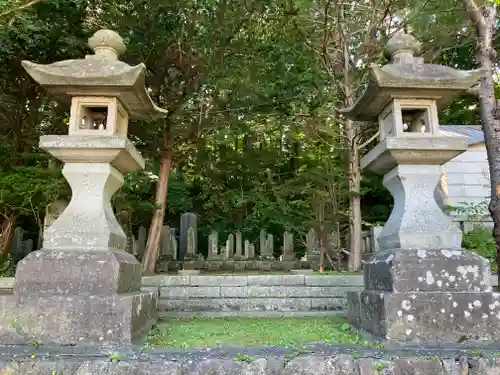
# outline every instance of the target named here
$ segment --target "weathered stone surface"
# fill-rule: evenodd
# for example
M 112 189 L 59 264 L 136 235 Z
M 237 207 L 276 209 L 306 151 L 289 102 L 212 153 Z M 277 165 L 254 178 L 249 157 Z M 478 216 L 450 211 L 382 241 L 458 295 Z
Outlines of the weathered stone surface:
M 365 264 L 364 281 L 366 290 L 375 291 L 383 291 L 406 292 L 412 291 L 421 292 L 492 292 L 490 278 L 491 274 L 489 262 L 485 259 L 470 251 L 458 248 L 442 248 L 434 249 L 412 249 L 406 250 L 402 249 L 388 250 L 378 252 Z
M 371 333 L 391 340 L 429 342 L 457 342 L 465 338 L 474 341 L 500 341 L 500 294 L 496 293 L 448 292 L 450 293 L 422 292 L 388 293 L 373 291 L 367 291 L 359 293 L 348 293 L 348 316 L 351 323 Z
M 181 299 L 160 299 L 158 305 L 158 310 L 160 313 L 164 311 L 188 311 L 192 312 L 199 311 L 207 312 L 214 311 L 235 311 L 246 310 L 248 299 L 246 298 L 224 298 L 219 297 L 215 298 L 203 298 Z
M 285 375 L 325 375 L 336 374 L 332 359 L 325 360 L 325 358 L 320 356 L 306 356 L 295 358 L 285 365 L 282 374 Z M 348 374 L 351 375 L 357 375 L 355 374 Z
M 218 232 L 216 231 L 212 231 L 208 239 L 208 252 L 207 259 L 210 260 L 214 260 L 220 258 L 219 253 L 219 239 Z
M 142 286 L 156 286 L 158 287 L 163 286 L 169 286 L 190 285 L 190 276 L 184 276 L 170 275 L 168 276 L 158 275 L 156 276 L 142 276 Z
M 363 278 L 362 276 L 354 275 L 327 275 L 329 276 L 321 275 L 305 275 L 305 286 L 339 286 L 360 287 L 364 285 Z
M 471 87 L 486 73 L 483 69 L 471 71 L 461 71 L 445 66 L 433 64 L 425 64 L 423 58 L 414 56 L 415 48 L 401 48 L 402 43 L 391 43 L 400 36 L 396 34 L 392 37 L 387 46 L 387 53 L 391 58 L 392 62 L 382 67 L 371 66 L 371 78 L 364 93 L 351 107 L 339 110 L 350 119 L 361 121 L 377 121 L 379 115 L 390 100 L 395 97 L 412 96 L 416 98 L 424 98 L 433 97 L 439 106 L 446 106 Z M 414 38 L 409 35 L 401 34 L 407 37 Z
M 288 272 L 293 275 L 306 275 L 313 274 L 314 272 L 314 270 L 312 269 L 293 269 Z
M 211 298 L 220 296 L 220 287 L 216 286 L 212 287 L 207 286 L 197 287 L 191 287 L 187 288 L 183 286 L 168 286 L 160 289 L 160 293 L 162 297 L 169 298 Z
M 117 59 L 124 50 L 120 47 L 116 48 L 119 44 L 114 42 L 122 38 L 116 35 L 112 38 L 102 39 L 104 33 L 110 34 L 115 32 L 108 30 L 99 30 L 89 41 L 89 45 L 94 49 L 95 55 L 89 55 L 84 59 L 62 61 L 46 65 L 39 65 L 25 60 L 21 63 L 31 77 L 40 85 L 60 99 L 65 101 L 70 97 L 78 95 L 91 95 L 97 92 L 110 97 L 119 97 L 121 101 L 130 112 L 130 119 L 152 119 L 166 116 L 167 111 L 156 106 L 151 99 L 144 85 L 146 71 L 146 67 L 143 63 L 132 67 Z M 103 93 L 103 85 L 106 89 Z
M 310 301 L 311 304 L 310 309 L 312 311 L 337 311 L 342 312 L 346 310 L 347 302 L 347 298 L 311 298 Z
M 379 245 L 381 250 L 413 248 L 418 249 L 432 247 L 446 247 L 451 248 L 460 246 L 462 233 L 456 224 L 452 221 L 451 217 L 446 215 L 436 201 L 434 194 L 435 189 L 441 179 L 442 173 L 441 165 L 400 165 L 396 166 L 384 176 L 384 184 L 394 198 L 394 206 L 390 216 L 378 238 Z M 438 148 L 434 152 L 442 155 L 442 150 Z
M 44 249 L 31 253 L 17 264 L 16 279 L 14 286 L 14 292 L 19 297 L 31 295 L 80 295 L 91 294 L 108 295 L 118 293 L 136 292 L 140 290 L 141 282 L 141 266 L 134 256 L 123 251 L 93 251 L 77 252 L 48 250 Z
M 249 261 L 239 260 L 241 261 L 231 260 L 189 261 L 166 261 L 160 260 L 157 264 L 157 272 L 161 272 L 176 271 L 188 267 L 195 268 L 202 270 L 217 270 L 231 272 L 237 270 L 270 271 L 274 270 L 279 271 L 288 271 L 292 269 L 307 268 L 310 266 L 310 262 L 296 261 L 261 260 Z M 226 254 L 227 250 L 226 247 L 222 247 L 222 254 Z
M 192 276 L 189 284 L 192 286 L 247 286 L 247 276 L 231 275 L 222 275 L 218 276 L 205 275 L 201 276 Z
M 70 184 L 72 192 L 72 198 L 68 206 L 51 226 L 44 233 L 43 247 L 58 250 L 86 250 L 90 251 L 99 250 L 125 250 L 127 242 L 126 236 L 116 219 L 111 206 L 110 199 L 123 183 L 123 174 L 109 163 L 87 163 L 83 162 L 75 163 L 69 162 L 63 168 L 63 174 Z M 57 149 L 44 148 L 62 160 L 67 162 L 67 154 L 64 149 L 56 148 Z
M 5 374 L 28 375 L 89 375 L 102 374 L 125 375 L 154 375 L 158 374 L 175 375 L 290 375 L 304 374 L 325 375 L 378 375 L 383 374 L 406 375 L 497 375 L 500 362 L 498 355 L 498 346 L 460 346 L 456 345 L 445 348 L 418 346 L 409 347 L 401 346 L 394 349 L 363 349 L 358 347 L 317 343 L 298 348 L 286 347 L 261 347 L 249 348 L 229 347 L 189 350 L 168 350 L 158 349 L 145 351 L 139 347 L 126 345 L 114 346 L 42 346 L 34 349 L 33 345 L 0 347 L 0 368 Z M 114 353 L 120 360 L 110 360 L 110 353 Z
M 439 127 L 438 108 L 448 103 L 474 85 L 484 73 L 484 70 L 460 71 L 449 67 L 424 63 L 424 59 L 412 56 L 421 46 L 412 36 L 402 33 L 391 37 L 386 50 L 392 61 L 383 67 L 371 67 L 372 78 L 363 94 L 354 105 L 340 111 L 353 120 L 364 121 L 379 120 L 379 143 L 362 158 L 361 167 L 384 175 L 384 184 L 394 198 L 394 207 L 390 216 L 378 238 L 380 249 L 365 266 L 365 292 L 348 293 L 348 316 L 352 324 L 378 336 L 392 340 L 427 343 L 443 342 L 452 343 L 466 339 L 478 341 L 499 341 L 500 325 L 499 296 L 492 292 L 489 263 L 484 259 L 460 248 L 462 232 L 436 201 L 435 192 L 442 175 L 442 165 L 467 150 L 466 138 L 442 135 Z M 404 373 L 410 371 L 401 363 L 400 368 L 393 371 Z M 426 372 L 439 373 L 434 367 Z
M 248 285 L 275 286 L 288 285 L 304 285 L 304 275 L 249 275 L 247 277 Z
M 197 254 L 197 216 L 193 213 L 188 212 L 181 215 L 180 223 L 179 240 L 179 259 L 184 261 L 184 257 L 187 255 L 188 239 L 188 231 L 190 226 L 194 232 L 193 254 Z
M 283 261 L 292 261 L 295 259 L 294 246 L 293 234 L 289 232 L 284 232 L 283 237 L 283 242 L 282 255 L 281 257 Z
M 0 342 L 7 344 L 20 344 L 36 342 L 43 343 L 69 344 L 106 342 L 123 343 L 128 343 L 141 340 L 156 321 L 157 313 L 157 293 L 151 292 L 137 292 L 132 293 L 109 295 L 26 295 L 21 298 L 14 296 L 0 296 Z

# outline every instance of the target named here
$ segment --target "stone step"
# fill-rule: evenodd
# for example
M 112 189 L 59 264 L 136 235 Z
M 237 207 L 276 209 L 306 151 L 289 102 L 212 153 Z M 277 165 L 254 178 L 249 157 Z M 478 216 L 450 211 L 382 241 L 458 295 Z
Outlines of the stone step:
M 158 302 L 158 309 L 159 313 L 181 311 L 192 312 L 249 311 L 278 311 L 282 312 L 287 311 L 342 311 L 346 309 L 347 298 L 210 298 L 188 299 L 165 299 L 161 298 Z
M 275 274 L 273 275 L 202 275 L 194 276 L 160 275 L 143 277 L 142 282 L 142 286 L 153 286 L 157 287 L 178 286 L 244 286 L 310 286 L 363 287 L 363 275 L 307 275 Z
M 180 299 L 203 298 L 266 298 L 270 297 L 279 298 L 324 298 L 328 297 L 333 298 L 337 298 L 344 297 L 348 291 L 361 291 L 362 287 L 337 287 L 319 286 L 315 287 L 303 286 L 282 286 L 196 286 L 192 287 L 180 286 L 160 287 L 160 295 L 162 299 Z
M 190 312 L 186 311 L 168 311 L 159 313 L 159 319 L 164 320 L 175 318 L 224 318 L 239 317 L 266 318 L 289 317 L 308 317 L 315 318 L 313 317 L 345 316 L 345 311 L 200 311 L 196 312 L 194 311 Z

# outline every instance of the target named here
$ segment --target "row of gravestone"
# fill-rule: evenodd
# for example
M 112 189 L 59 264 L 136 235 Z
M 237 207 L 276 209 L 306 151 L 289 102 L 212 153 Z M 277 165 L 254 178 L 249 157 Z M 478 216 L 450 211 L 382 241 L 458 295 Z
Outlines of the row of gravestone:
M 270 260 L 274 259 L 274 236 L 262 229 L 259 238 L 259 255 L 256 254 L 256 246 L 248 240 L 244 240 L 240 231 L 229 235 L 224 245 L 219 247 L 219 234 L 215 230 L 209 235 L 208 242 L 207 260 L 238 260 L 251 259 Z M 202 260 L 202 256 L 197 250 L 196 219 L 192 220 L 194 214 L 187 214 L 183 230 L 186 234 L 185 236 L 179 235 L 180 243 L 185 245 L 185 250 L 183 260 Z M 177 229 L 165 225 L 162 229 L 160 240 L 159 258 L 163 260 L 178 260 L 180 256 L 177 235 Z M 39 247 L 29 238 L 25 239 L 26 231 L 17 226 L 14 231 L 11 247 L 11 253 L 17 261 Z M 129 237 L 128 251 L 141 259 L 145 251 L 148 234 L 146 228 L 140 226 L 137 240 L 134 236 Z M 305 243 L 307 250 L 305 260 L 318 260 L 320 252 L 318 239 L 315 231 L 311 229 L 307 235 Z M 293 234 L 284 232 L 283 245 L 281 249 L 281 260 L 295 260 Z M 330 247 L 336 249 L 340 247 L 338 240 L 333 234 L 329 237 Z M 185 225 L 191 225 L 186 230 Z
M 19 260 L 23 258 L 28 254 L 34 250 L 35 246 L 34 242 L 31 238 L 24 239 L 26 231 L 20 227 L 16 227 L 14 230 L 10 251 L 15 260 Z
M 244 241 L 242 233 L 238 231 L 234 234 L 229 235 L 223 246 L 220 246 L 218 231 L 212 231 L 208 239 L 207 260 L 245 260 L 250 259 L 271 260 L 275 259 L 274 250 L 274 236 L 262 229 L 259 238 L 259 255 L 256 254 L 256 246 L 247 239 Z M 189 226 L 186 231 L 185 241 L 181 232 L 179 236 L 179 247 L 177 237 L 177 229 L 164 225 L 161 231 L 158 258 L 162 260 L 203 260 L 203 255 L 198 252 L 197 241 L 197 234 L 193 226 Z M 145 251 L 147 240 L 147 229 L 140 226 L 137 239 L 130 236 L 128 251 L 141 259 Z M 307 252 L 303 260 L 315 261 L 319 259 L 320 253 L 320 245 L 316 232 L 311 228 L 306 237 L 305 243 Z M 294 241 L 293 234 L 289 232 L 284 232 L 279 259 L 285 261 L 297 260 L 294 250 Z M 329 244 L 331 248 L 339 248 L 339 242 L 333 234 L 329 236 Z M 183 244 L 185 244 L 185 251 L 181 253 Z

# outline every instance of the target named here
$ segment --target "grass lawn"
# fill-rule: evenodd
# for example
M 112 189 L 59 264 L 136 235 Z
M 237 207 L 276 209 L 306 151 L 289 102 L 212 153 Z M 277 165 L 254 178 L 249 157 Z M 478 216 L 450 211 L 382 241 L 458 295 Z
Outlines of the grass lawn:
M 295 347 L 314 342 L 322 342 L 334 344 L 355 344 L 367 347 L 370 343 L 361 338 L 357 333 L 352 331 L 349 325 L 344 318 L 334 317 L 326 317 L 324 318 L 272 318 L 268 319 L 258 318 L 222 318 L 204 319 L 200 318 L 184 319 L 173 319 L 160 324 L 153 331 L 147 343 L 153 347 L 166 348 L 211 348 L 223 346 L 251 347 L 260 346 L 288 346 Z

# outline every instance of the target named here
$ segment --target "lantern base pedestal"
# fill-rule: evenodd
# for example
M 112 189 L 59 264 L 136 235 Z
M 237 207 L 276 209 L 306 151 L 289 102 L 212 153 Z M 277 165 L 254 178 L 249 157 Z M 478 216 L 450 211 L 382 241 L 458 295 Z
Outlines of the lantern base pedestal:
M 133 255 L 119 251 L 63 251 L 41 250 L 30 254 L 18 264 L 15 282 L 12 295 L 0 296 L 0 343 L 5 344 L 47 343 L 62 344 L 129 343 L 140 342 L 157 320 L 157 290 L 140 290 L 141 273 L 140 264 Z
M 29 296 L 19 299 L 14 296 L 0 296 L 0 344 L 30 344 L 34 343 L 71 345 L 78 344 L 119 343 L 124 344 L 141 342 L 148 332 L 156 322 L 157 297 L 155 292 L 138 292 L 134 293 L 110 295 L 89 295 L 83 296 L 75 295 Z
M 460 343 L 464 339 L 469 342 L 500 342 L 500 293 L 471 293 L 455 292 L 451 293 L 419 292 L 396 293 L 371 291 L 363 292 L 348 292 L 348 320 L 351 325 L 384 340 L 421 343 Z
M 491 275 L 488 261 L 474 253 L 458 248 L 441 248 L 439 249 L 405 249 L 387 250 L 376 253 L 366 265 L 364 272 L 365 292 L 348 292 L 348 319 L 352 325 L 380 338 L 388 340 L 421 343 L 455 343 L 463 341 L 500 341 L 500 293 L 493 293 L 490 279 Z

